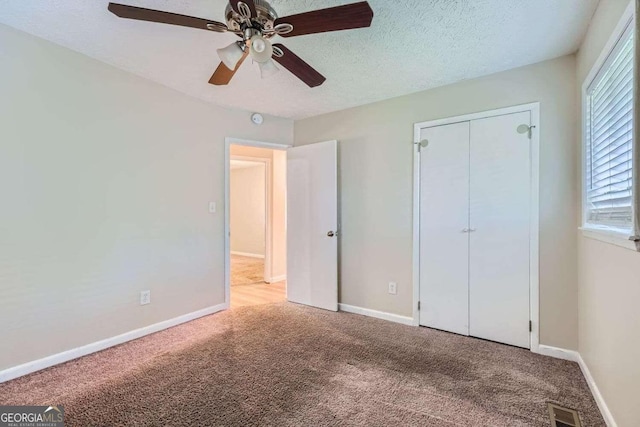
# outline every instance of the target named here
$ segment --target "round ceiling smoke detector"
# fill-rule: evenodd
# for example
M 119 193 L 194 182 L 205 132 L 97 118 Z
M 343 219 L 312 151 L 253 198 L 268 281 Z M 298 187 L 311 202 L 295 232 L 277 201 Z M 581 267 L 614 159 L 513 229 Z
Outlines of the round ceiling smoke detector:
M 263 123 L 264 119 L 262 115 L 258 113 L 255 113 L 251 115 L 251 119 L 253 123 L 257 125 L 261 125 Z

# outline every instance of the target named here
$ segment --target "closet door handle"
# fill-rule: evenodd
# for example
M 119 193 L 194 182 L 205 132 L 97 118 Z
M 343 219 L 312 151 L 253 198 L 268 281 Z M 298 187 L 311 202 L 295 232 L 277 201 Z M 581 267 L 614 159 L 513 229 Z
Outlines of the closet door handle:
M 463 233 L 468 233 L 470 230 L 468 228 L 464 228 L 460 231 Z
M 475 232 L 477 230 L 474 228 L 472 228 L 467 231 L 471 232 Z

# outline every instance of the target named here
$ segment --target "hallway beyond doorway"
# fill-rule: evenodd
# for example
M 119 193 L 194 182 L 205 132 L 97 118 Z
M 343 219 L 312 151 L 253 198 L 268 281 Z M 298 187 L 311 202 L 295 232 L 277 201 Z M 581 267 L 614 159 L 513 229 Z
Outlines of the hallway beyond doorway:
M 231 286 L 239 286 L 260 283 L 264 283 L 264 259 L 239 255 L 231 254 Z
M 231 254 L 231 308 L 237 307 L 282 302 L 286 300 L 286 281 L 282 281 L 270 284 L 264 282 L 264 260 L 260 258 L 249 257 Z

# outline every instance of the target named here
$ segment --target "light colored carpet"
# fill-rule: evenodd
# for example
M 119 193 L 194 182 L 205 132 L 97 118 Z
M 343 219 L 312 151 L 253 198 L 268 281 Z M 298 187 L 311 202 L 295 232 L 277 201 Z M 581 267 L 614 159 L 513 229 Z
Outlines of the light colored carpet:
M 231 286 L 245 285 L 259 283 L 264 283 L 264 259 L 235 255 L 231 254 Z
M 0 385 L 0 401 L 4 404 L 64 404 L 69 426 L 378 426 L 549 426 L 546 402 L 551 401 L 579 410 L 585 427 L 602 427 L 604 423 L 577 364 L 534 354 L 526 350 L 424 328 L 411 327 L 352 314 L 334 313 L 286 303 L 237 308 L 210 316 L 56 367 Z

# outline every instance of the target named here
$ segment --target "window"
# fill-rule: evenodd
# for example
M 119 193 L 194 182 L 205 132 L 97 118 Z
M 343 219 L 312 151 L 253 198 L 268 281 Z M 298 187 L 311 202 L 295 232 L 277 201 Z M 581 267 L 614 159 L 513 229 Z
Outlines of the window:
M 586 227 L 608 229 L 629 233 L 633 224 L 632 176 L 633 114 L 633 25 L 629 21 L 624 30 L 615 43 L 586 89 L 584 98 L 585 106 L 584 137 L 585 142 L 584 191 L 584 222 Z

